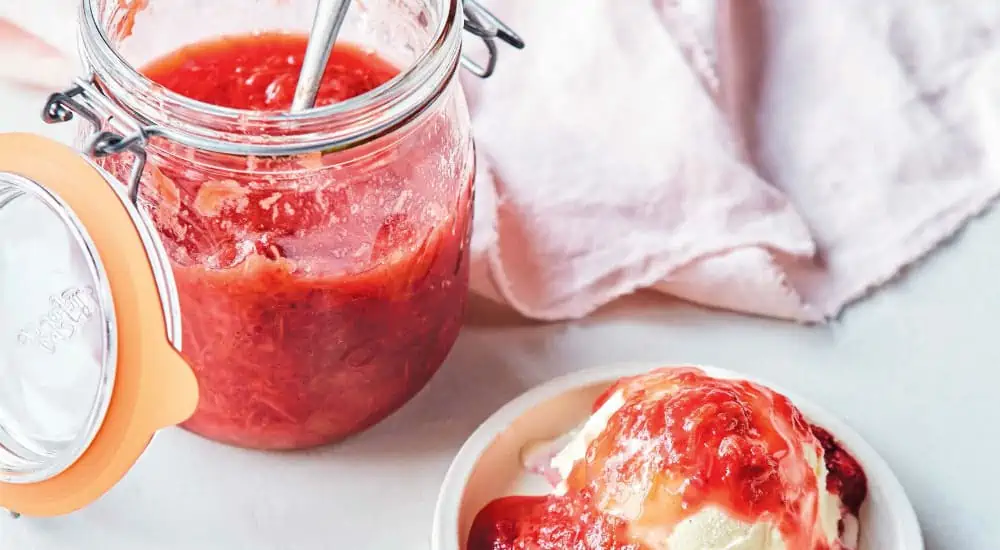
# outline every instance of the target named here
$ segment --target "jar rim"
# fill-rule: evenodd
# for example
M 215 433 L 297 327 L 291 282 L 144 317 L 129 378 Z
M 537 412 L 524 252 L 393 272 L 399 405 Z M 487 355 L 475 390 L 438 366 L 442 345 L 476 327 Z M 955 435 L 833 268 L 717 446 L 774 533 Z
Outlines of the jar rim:
M 409 121 L 440 95 L 458 68 L 461 48 L 462 17 L 461 0 L 436 0 L 444 11 L 428 44 L 417 58 L 392 79 L 369 91 L 344 101 L 299 112 L 246 110 L 215 105 L 190 98 L 159 85 L 146 77 L 121 55 L 98 18 L 98 3 L 107 0 L 85 0 L 82 4 L 80 41 L 90 67 L 104 88 L 117 98 L 142 125 L 167 126 L 154 133 L 202 148 L 228 154 L 279 155 L 347 148 L 369 141 Z M 233 131 L 233 125 L 243 128 L 278 128 L 283 130 L 278 137 L 262 132 Z M 290 139 L 297 142 L 292 148 L 285 142 Z M 288 132 L 292 128 L 301 128 L 301 132 Z M 121 101 L 132 95 L 134 101 Z

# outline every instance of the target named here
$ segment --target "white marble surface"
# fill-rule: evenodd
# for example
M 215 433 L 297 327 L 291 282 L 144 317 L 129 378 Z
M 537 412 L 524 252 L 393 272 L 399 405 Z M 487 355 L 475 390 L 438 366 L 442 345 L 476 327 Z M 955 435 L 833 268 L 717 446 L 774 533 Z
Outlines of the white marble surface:
M 453 454 L 475 427 L 499 406 L 534 384 L 570 370 L 629 360 L 708 363 L 765 377 L 813 399 L 851 423 L 888 460 L 913 500 L 931 550 L 994 550 L 1000 547 L 998 458 L 1000 454 L 1000 250 L 1000 212 L 975 221 L 959 240 L 865 303 L 851 309 L 840 323 L 816 329 L 696 309 L 653 296 L 632 297 L 583 322 L 551 325 L 525 325 L 479 303 L 470 314 L 470 323 L 445 367 L 422 394 L 390 420 L 345 444 L 309 453 L 277 455 L 240 451 L 212 444 L 175 429 L 160 435 L 123 483 L 85 511 L 57 519 L 0 519 L 0 550 L 237 550 L 320 549 L 425 550 L 438 486 Z M 44 96 L 0 89 L 0 131 L 40 131 L 66 138 L 69 132 L 46 129 L 35 117 Z

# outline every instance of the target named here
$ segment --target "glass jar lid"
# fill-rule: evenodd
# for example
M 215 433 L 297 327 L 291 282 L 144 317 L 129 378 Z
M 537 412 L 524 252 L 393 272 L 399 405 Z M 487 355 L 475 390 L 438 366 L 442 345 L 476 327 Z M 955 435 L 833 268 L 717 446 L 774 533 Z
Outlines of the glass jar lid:
M 115 377 L 117 354 L 117 334 L 115 314 L 109 288 L 97 250 L 79 220 L 60 198 L 24 176 L 0 171 L 0 234 L 4 243 L 0 248 L 0 334 L 3 338 L 0 357 L 0 482 L 29 483 L 51 479 L 73 464 L 92 442 L 106 414 Z
M 163 248 L 144 213 L 133 202 L 127 189 L 69 147 L 27 133 L 0 135 L 0 451 L 0 508 L 36 516 L 63 515 L 88 505 L 120 480 L 143 452 L 156 431 L 183 421 L 194 412 L 198 395 L 194 374 L 179 354 L 180 331 L 176 292 Z

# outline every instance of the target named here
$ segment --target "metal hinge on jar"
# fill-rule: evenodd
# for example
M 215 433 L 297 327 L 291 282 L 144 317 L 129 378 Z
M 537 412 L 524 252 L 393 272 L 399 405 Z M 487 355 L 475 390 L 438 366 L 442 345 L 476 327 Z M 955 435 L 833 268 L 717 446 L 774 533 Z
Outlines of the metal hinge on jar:
M 96 158 L 100 158 L 125 153 L 132 154 L 133 162 L 126 186 L 128 199 L 137 209 L 141 210 L 138 199 L 141 178 L 147 162 L 146 147 L 150 138 L 164 134 L 158 126 L 144 126 L 105 96 L 91 78 L 77 78 L 74 86 L 65 91 L 50 95 L 42 113 L 43 120 L 50 124 L 68 122 L 76 116 L 82 117 L 92 126 L 94 133 L 89 137 L 84 152 Z M 173 273 L 166 259 L 166 252 L 160 239 L 145 237 L 152 230 L 147 227 L 147 233 L 140 232 L 145 246 L 150 253 L 149 259 L 164 312 L 168 341 L 180 352 L 182 343 L 182 333 L 179 322 L 180 317 L 179 300 L 174 289 Z M 108 127 L 123 128 L 123 133 L 103 129 Z M 147 217 L 135 221 L 146 225 L 150 223 Z
M 508 26 L 475 0 L 464 0 L 463 5 L 465 17 L 464 30 L 481 39 L 485 45 L 488 55 L 485 65 L 478 63 L 465 54 L 462 58 L 462 66 L 480 78 L 489 78 L 493 73 L 496 67 L 498 55 L 496 40 L 499 39 L 517 49 L 522 49 L 526 46 L 522 38 Z
M 118 108 L 98 90 L 91 79 L 78 79 L 73 87 L 65 91 L 50 95 L 41 116 L 45 122 L 50 124 L 70 121 L 75 114 L 87 120 L 95 130 L 88 143 L 85 152 L 97 158 L 128 152 L 133 155 L 134 161 L 127 186 L 129 198 L 133 204 L 137 204 L 140 179 L 146 163 L 146 152 L 145 147 L 148 140 L 148 130 Z M 119 124 L 124 124 L 130 127 L 128 133 L 124 134 L 100 130 L 111 117 Z M 102 113 L 108 115 L 102 119 Z

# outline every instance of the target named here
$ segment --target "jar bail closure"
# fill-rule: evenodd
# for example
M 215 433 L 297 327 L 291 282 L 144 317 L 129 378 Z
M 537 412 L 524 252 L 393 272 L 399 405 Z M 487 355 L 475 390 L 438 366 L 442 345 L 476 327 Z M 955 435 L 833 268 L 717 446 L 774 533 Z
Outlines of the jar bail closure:
M 462 62 L 464 68 L 481 78 L 489 78 L 494 72 L 497 64 L 498 52 L 496 41 L 498 39 L 519 50 L 525 47 L 523 39 L 507 25 L 483 6 L 477 0 L 464 0 L 463 4 L 465 17 L 464 30 L 481 39 L 486 47 L 488 54 L 488 58 L 484 66 L 473 60 L 467 55 L 463 55 Z

